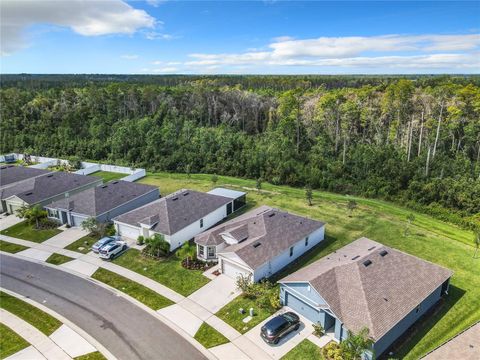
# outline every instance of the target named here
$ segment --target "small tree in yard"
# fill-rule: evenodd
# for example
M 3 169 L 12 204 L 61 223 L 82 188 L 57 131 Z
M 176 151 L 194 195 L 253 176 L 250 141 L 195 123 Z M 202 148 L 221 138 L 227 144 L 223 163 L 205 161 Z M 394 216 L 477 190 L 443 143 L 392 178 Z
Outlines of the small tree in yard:
M 211 177 L 211 180 L 214 187 L 215 187 L 217 182 L 218 182 L 218 176 L 215 174 L 214 173 Z
M 349 212 L 349 217 L 352 217 L 352 215 L 354 211 L 357 207 L 357 204 L 355 200 L 349 200 L 347 204 L 347 208 Z
M 256 184 L 255 186 L 258 192 L 259 191 L 262 189 L 262 180 L 263 179 L 259 178 L 256 180 Z
M 415 216 L 411 213 L 407 216 L 407 224 L 405 228 L 404 235 L 405 236 L 407 236 L 408 235 L 410 226 L 412 225 L 415 220 Z
M 170 244 L 165 240 L 163 236 L 157 233 L 152 237 L 146 239 L 146 243 L 147 245 L 145 249 L 144 250 L 145 252 L 156 257 L 160 257 L 168 255 L 168 254 L 170 250 Z
M 475 249 L 474 256 L 472 257 L 476 258 L 477 256 L 478 251 L 480 247 L 480 227 L 477 227 L 476 231 L 475 229 L 474 240 Z
M 36 229 L 38 229 L 40 224 L 41 219 L 46 217 L 48 213 L 44 210 L 38 205 L 31 207 L 23 206 L 19 209 L 16 212 L 18 217 L 25 219 L 30 223 L 35 223 Z
M 187 176 L 188 179 L 192 178 L 191 177 L 191 165 L 189 164 L 188 163 L 185 167 L 185 172 Z
M 191 260 L 196 258 L 196 246 L 189 241 L 183 244 L 181 248 L 177 251 L 177 256 L 182 260 L 186 259 L 186 262 L 187 268 L 190 264 Z
M 81 225 L 82 229 L 91 233 L 96 237 L 101 237 L 105 236 L 107 229 L 107 224 L 103 223 L 99 223 L 94 217 L 89 217 L 89 218 L 83 221 Z
M 348 330 L 348 337 L 342 342 L 340 346 L 342 350 L 342 354 L 344 359 L 349 360 L 362 360 L 362 354 L 366 351 L 371 350 L 374 343 L 373 339 L 369 335 L 369 329 L 364 326 L 358 333 L 354 333 Z
M 313 195 L 312 188 L 310 186 L 306 186 L 305 191 L 306 200 L 307 200 L 309 206 L 312 206 Z

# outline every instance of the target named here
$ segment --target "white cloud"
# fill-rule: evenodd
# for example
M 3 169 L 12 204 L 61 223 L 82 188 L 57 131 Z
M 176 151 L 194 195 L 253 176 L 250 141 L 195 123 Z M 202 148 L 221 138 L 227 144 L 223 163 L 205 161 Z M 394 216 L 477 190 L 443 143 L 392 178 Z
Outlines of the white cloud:
M 480 68 L 480 34 L 465 34 L 463 35 L 388 35 L 368 37 L 323 37 L 312 39 L 297 40 L 287 37 L 276 38 L 267 47 L 271 50 L 253 51 L 247 51 L 243 53 L 227 53 L 211 54 L 195 53 L 188 55 L 192 60 L 185 62 L 186 66 L 204 68 L 215 66 L 248 66 L 252 67 L 265 66 L 303 66 L 316 67 L 365 68 L 418 69 L 450 69 L 455 70 Z
M 123 59 L 130 60 L 134 60 L 139 58 L 139 55 L 133 54 L 125 54 L 120 56 Z
M 145 32 L 145 37 L 150 40 L 172 40 L 177 38 L 179 37 L 171 34 L 155 32 L 156 31 Z
M 136 9 L 125 2 L 120 0 L 73 0 L 65 1 L 43 0 L 39 1 L 31 0 L 2 0 L 0 4 L 1 16 L 1 33 L 2 55 L 8 55 L 29 45 L 25 37 L 25 31 L 34 24 L 47 24 L 66 27 L 83 36 L 95 36 L 111 34 L 132 34 L 142 28 L 154 28 L 157 21 L 143 10 Z
M 179 69 L 176 67 L 162 67 L 164 68 L 159 68 L 153 69 L 153 72 L 158 73 L 175 73 L 179 72 Z
M 147 3 L 151 6 L 155 7 L 159 7 L 162 3 L 166 2 L 166 0 L 146 0 Z

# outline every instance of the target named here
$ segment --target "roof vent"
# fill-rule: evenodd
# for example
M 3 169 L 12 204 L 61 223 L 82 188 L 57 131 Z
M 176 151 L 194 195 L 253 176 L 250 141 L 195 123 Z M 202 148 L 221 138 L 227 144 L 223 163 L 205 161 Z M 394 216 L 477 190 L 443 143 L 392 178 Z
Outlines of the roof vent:
M 101 188 L 107 188 L 107 185 L 102 185 Z
M 367 267 L 372 264 L 372 261 L 371 260 L 367 260 L 363 262 L 363 264 L 366 268 Z
M 275 216 L 275 213 L 272 213 L 268 215 L 268 217 L 272 217 Z
M 389 253 L 385 250 L 382 250 L 380 253 L 381 256 L 383 257 L 387 255 Z
M 359 258 L 361 256 L 359 255 L 358 255 L 354 257 L 350 260 L 355 260 Z
M 28 196 L 34 194 L 32 193 L 34 192 L 29 192 L 24 195 Z
M 259 242 L 257 242 L 253 244 L 253 247 L 256 248 L 260 246 L 262 244 Z
M 189 195 L 189 192 L 185 192 L 184 194 L 183 192 L 183 196 L 185 196 Z
M 173 199 L 172 197 L 172 201 L 177 201 L 178 199 L 178 197 L 174 197 Z
M 113 181 L 112 184 L 117 184 L 119 182 L 117 181 Z
M 0 168 L 1 170 L 2 168 L 2 170 L 7 168 L 7 166 L 3 166 L 1 167 Z
M 376 248 L 376 246 L 374 246 L 369 248 L 366 250 L 370 251 Z
M 53 177 L 54 174 L 48 174 L 47 177 Z

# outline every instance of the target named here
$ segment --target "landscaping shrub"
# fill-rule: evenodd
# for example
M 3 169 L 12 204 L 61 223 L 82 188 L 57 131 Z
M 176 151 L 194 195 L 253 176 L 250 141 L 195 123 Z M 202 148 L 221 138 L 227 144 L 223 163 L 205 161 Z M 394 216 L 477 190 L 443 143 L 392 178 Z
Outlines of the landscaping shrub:
M 141 235 L 137 237 L 137 245 L 141 245 L 140 246 L 144 244 L 145 243 L 145 239 L 144 236 Z
M 192 270 L 200 270 L 205 271 L 215 265 L 215 263 L 208 262 L 196 259 L 190 259 L 186 258 L 181 261 L 182 266 L 187 269 Z
M 41 218 L 39 221 L 38 228 L 39 230 L 54 229 L 58 227 L 59 225 L 56 221 L 48 219 L 49 218 Z
M 256 305 L 262 309 L 278 310 L 281 306 L 280 301 L 278 293 L 278 288 L 271 283 L 267 279 L 257 283 L 252 283 L 249 276 L 240 275 L 236 281 L 237 288 L 242 291 L 242 296 L 246 298 L 254 300 Z
M 324 330 L 323 326 L 319 323 L 316 323 L 312 324 L 312 325 L 314 329 L 314 332 L 313 332 L 316 336 L 320 337 L 324 335 Z
M 282 306 L 280 300 L 279 292 L 277 291 L 273 291 L 269 298 L 271 307 L 276 310 L 280 309 Z
M 327 360 L 344 360 L 341 348 L 340 347 L 336 342 L 332 341 L 322 348 L 322 353 L 323 357 Z
M 145 239 L 146 247 L 142 251 L 143 254 L 154 258 L 160 258 L 165 257 L 169 254 L 170 248 L 170 244 L 165 240 L 163 236 L 159 234 L 155 234 L 153 237 Z

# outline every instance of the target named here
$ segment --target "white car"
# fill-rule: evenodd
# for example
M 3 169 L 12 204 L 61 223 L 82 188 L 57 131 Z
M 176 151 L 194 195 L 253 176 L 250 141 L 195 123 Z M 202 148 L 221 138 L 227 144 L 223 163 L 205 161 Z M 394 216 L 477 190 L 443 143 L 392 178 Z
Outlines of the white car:
M 124 241 L 119 240 L 117 241 L 111 242 L 101 247 L 99 253 L 99 257 L 103 259 L 112 259 L 117 255 L 127 249 L 127 243 Z

